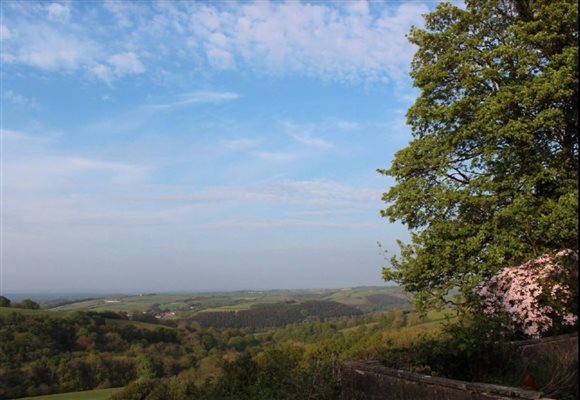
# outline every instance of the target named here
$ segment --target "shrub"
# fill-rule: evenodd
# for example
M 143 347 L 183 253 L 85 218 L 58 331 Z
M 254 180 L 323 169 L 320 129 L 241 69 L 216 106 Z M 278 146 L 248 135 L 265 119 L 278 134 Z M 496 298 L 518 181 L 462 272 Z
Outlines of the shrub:
M 514 332 L 520 332 L 527 336 L 536 337 L 544 336 L 564 331 L 566 326 L 575 326 L 577 322 L 578 256 L 577 252 L 569 249 L 558 252 L 554 255 L 546 254 L 515 267 L 507 267 L 491 278 L 477 287 L 475 292 L 484 313 L 490 317 L 501 316 L 506 316 L 506 327 Z
M 432 374 L 449 378 L 470 381 L 482 381 L 499 383 L 508 374 L 513 371 L 516 359 L 516 352 L 503 335 L 500 328 L 501 320 L 480 316 L 466 317 L 456 323 L 445 325 L 442 338 L 424 337 L 416 342 L 412 348 L 402 349 L 395 349 L 385 354 L 382 360 L 387 366 Z

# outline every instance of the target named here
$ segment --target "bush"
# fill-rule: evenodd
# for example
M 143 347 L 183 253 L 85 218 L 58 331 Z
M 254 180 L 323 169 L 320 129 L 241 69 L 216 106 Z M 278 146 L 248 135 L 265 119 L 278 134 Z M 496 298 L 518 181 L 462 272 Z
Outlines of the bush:
M 13 308 L 30 309 L 39 309 L 40 305 L 30 299 L 25 299 L 20 302 L 12 305 Z
M 7 298 L 3 296 L 0 296 L 0 307 L 10 307 L 11 302 L 10 299 Z
M 505 326 L 515 332 L 520 332 L 527 336 L 537 337 L 560 333 L 571 329 L 575 329 L 577 322 L 578 266 L 578 253 L 570 248 L 556 253 L 543 255 L 518 266 L 504 268 L 500 272 L 478 286 L 475 292 L 476 304 L 480 304 L 482 312 L 492 317 L 497 316 L 507 317 Z
M 505 381 L 505 377 L 513 373 L 517 356 L 517 351 L 503 334 L 501 329 L 502 321 L 495 319 L 490 319 L 484 316 L 465 317 L 456 323 L 447 325 L 444 330 L 442 339 L 424 338 L 408 349 L 395 349 L 385 354 L 382 360 L 387 366 L 422 372 L 454 379 L 470 381 L 483 381 L 491 383 L 498 383 Z

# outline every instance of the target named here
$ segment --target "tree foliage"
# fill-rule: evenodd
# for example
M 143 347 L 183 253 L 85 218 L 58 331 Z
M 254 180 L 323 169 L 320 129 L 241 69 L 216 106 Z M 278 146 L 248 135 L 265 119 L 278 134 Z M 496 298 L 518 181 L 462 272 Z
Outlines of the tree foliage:
M 32 300 L 30 299 L 25 299 L 20 302 L 12 305 L 12 307 L 16 308 L 31 309 L 39 309 L 40 305 Z
M 11 301 L 11 300 L 4 296 L 0 296 L 0 307 L 10 307 Z
M 578 57 L 577 2 L 561 0 L 467 0 L 465 9 L 446 3 L 440 4 L 436 11 L 426 16 L 425 29 L 412 29 L 408 39 L 419 48 L 413 60 L 411 76 L 421 93 L 406 115 L 414 136 L 409 145 L 397 153 L 390 169 L 378 171 L 395 178 L 396 184 L 382 197 L 389 205 L 381 213 L 392 221 L 401 221 L 412 231 L 412 244 L 401 244 L 401 254 L 391 259 L 392 267 L 384 269 L 384 278 L 402 283 L 408 291 L 416 294 L 419 305 L 442 303 L 451 289 L 459 288 L 466 294 L 479 282 L 488 278 L 505 266 L 516 265 L 550 251 L 566 248 L 577 249 L 578 225 Z
M 231 329 L 205 328 L 196 323 L 181 321 L 177 327 L 171 328 L 130 321 L 110 312 L 34 313 L 15 311 L 0 313 L 0 399 L 6 399 L 100 388 L 128 386 L 116 395 L 115 399 L 179 400 L 268 399 L 336 399 L 339 391 L 338 371 L 340 360 L 351 359 L 362 360 L 394 347 L 408 347 L 427 329 L 433 329 L 432 323 L 414 326 L 401 310 L 353 317 L 334 318 L 330 321 L 312 320 L 279 328 L 256 331 L 248 327 Z
M 257 304 L 248 310 L 232 311 L 202 312 L 195 315 L 192 319 L 198 322 L 203 326 L 210 326 L 220 328 L 232 328 L 249 327 L 257 329 L 268 327 L 284 326 L 290 324 L 300 323 L 310 318 L 319 319 L 335 318 L 347 316 L 353 316 L 363 314 L 360 310 L 354 307 L 333 301 L 311 300 L 311 301 L 268 304 Z

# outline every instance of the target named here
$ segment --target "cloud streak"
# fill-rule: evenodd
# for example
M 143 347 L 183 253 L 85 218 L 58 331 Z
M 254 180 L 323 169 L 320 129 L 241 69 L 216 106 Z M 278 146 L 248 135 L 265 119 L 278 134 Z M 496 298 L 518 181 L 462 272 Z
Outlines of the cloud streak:
M 297 2 L 272 3 L 268 2 L 254 2 L 223 11 L 204 5 L 197 8 L 191 13 L 195 38 L 202 43 L 210 63 L 215 52 L 219 53 L 221 59 L 227 59 L 226 67 L 230 68 L 234 65 L 254 65 L 273 73 L 294 73 L 340 80 L 385 80 L 401 78 L 411 58 L 413 49 L 408 45 L 405 36 L 412 24 L 421 25 L 421 15 L 427 11 L 426 6 L 418 3 L 403 3 L 396 8 L 385 7 L 373 13 L 366 1 L 355 3 L 345 3 L 345 7 L 337 8 L 327 4 L 312 4 Z
M 292 228 L 299 229 L 363 229 L 373 227 L 377 224 L 367 223 L 345 222 L 334 222 L 316 221 L 296 220 L 274 221 L 228 221 L 201 225 L 197 227 L 202 229 L 219 230 L 244 229 L 263 229 L 267 230 Z
M 180 96 L 179 100 L 168 102 L 148 105 L 147 107 L 159 109 L 167 109 L 179 107 L 183 107 L 205 103 L 216 104 L 235 100 L 240 98 L 241 94 L 230 92 L 223 92 L 201 91 L 199 92 L 194 92 L 186 94 Z
M 187 194 L 181 194 L 147 197 L 151 201 L 185 203 L 211 203 L 230 202 L 256 204 L 263 203 L 308 206 L 318 206 L 337 205 L 357 207 L 364 206 L 371 206 L 380 201 L 381 195 L 380 191 L 367 188 L 358 188 L 332 181 L 318 180 L 288 180 L 279 182 L 274 182 L 258 185 L 252 185 L 233 187 L 214 187 L 199 191 L 191 192 Z
M 23 64 L 43 69 L 81 70 L 106 82 L 132 75 L 169 68 L 166 59 L 175 59 L 181 67 L 202 68 L 207 66 L 220 70 L 242 70 L 279 75 L 294 74 L 338 81 L 396 81 L 404 79 L 414 50 L 405 37 L 411 26 L 422 24 L 422 15 L 428 11 L 426 5 L 411 1 L 399 4 L 358 2 L 332 3 L 281 2 L 199 3 L 186 2 L 164 3 L 128 3 L 109 1 L 91 4 L 93 13 L 74 13 L 77 3 L 53 3 L 43 8 L 32 4 L 6 8 L 5 24 L 0 29 L 5 45 L 4 60 L 9 64 Z M 145 54 L 148 62 L 142 61 Z
M 409 135 L 393 135 L 394 110 L 401 108 L 398 84 L 407 85 L 406 73 L 413 50 L 404 37 L 411 24 L 420 25 L 425 6 L 415 2 L 234 1 L 230 2 L 156 1 L 143 2 L 107 0 L 87 3 L 53 0 L 44 2 L 3 1 L 2 60 L 6 84 L 1 95 L 6 111 L 3 132 L 3 231 L 6 251 L 4 260 L 10 281 L 29 288 L 35 281 L 48 285 L 77 286 L 89 278 L 96 286 L 110 287 L 110 281 L 143 284 L 145 275 L 153 276 L 151 286 L 159 285 L 159 277 L 174 276 L 177 283 L 189 280 L 210 287 L 198 277 L 214 270 L 217 284 L 261 259 L 265 270 L 291 271 L 301 265 L 322 275 L 317 282 L 326 282 L 339 263 L 357 265 L 352 275 L 360 276 L 360 259 L 342 257 L 354 247 L 365 248 L 386 234 L 400 236 L 380 221 L 381 193 L 389 183 L 373 171 L 389 162 L 390 151 L 405 144 Z M 308 263 L 291 261 L 293 256 L 307 260 L 304 248 L 318 249 L 318 258 L 310 258 Z M 290 248 L 282 257 L 262 258 L 271 248 Z M 252 254 L 237 258 L 223 248 Z M 158 275 L 159 265 L 175 273 Z M 344 250 L 340 256 L 328 248 Z M 375 260 L 366 265 L 378 268 Z
M 263 140 L 257 139 L 236 139 L 232 140 L 224 141 L 223 146 L 225 150 L 232 152 L 238 152 L 243 151 L 257 147 L 261 142 Z
M 324 140 L 320 138 L 314 137 L 309 134 L 303 134 L 301 135 L 297 134 L 293 134 L 292 137 L 296 141 L 309 146 L 314 147 L 321 149 L 330 149 L 335 146 L 329 142 Z

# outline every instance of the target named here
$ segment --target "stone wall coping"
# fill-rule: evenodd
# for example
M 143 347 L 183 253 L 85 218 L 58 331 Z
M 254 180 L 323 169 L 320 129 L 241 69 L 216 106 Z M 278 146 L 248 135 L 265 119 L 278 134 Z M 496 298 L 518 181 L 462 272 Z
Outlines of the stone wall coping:
M 460 390 L 497 395 L 512 399 L 539 400 L 552 400 L 543 397 L 543 393 L 519 388 L 478 382 L 469 382 L 421 374 L 413 372 L 395 369 L 383 366 L 376 362 L 346 362 L 345 367 L 352 369 L 357 373 L 363 375 L 370 373 L 395 377 L 399 379 L 417 382 L 425 384 L 457 389 Z
M 530 339 L 515 341 L 510 342 L 510 344 L 520 347 L 525 346 L 548 343 L 557 342 L 571 339 L 578 338 L 578 332 L 574 332 L 572 333 L 542 338 Z

